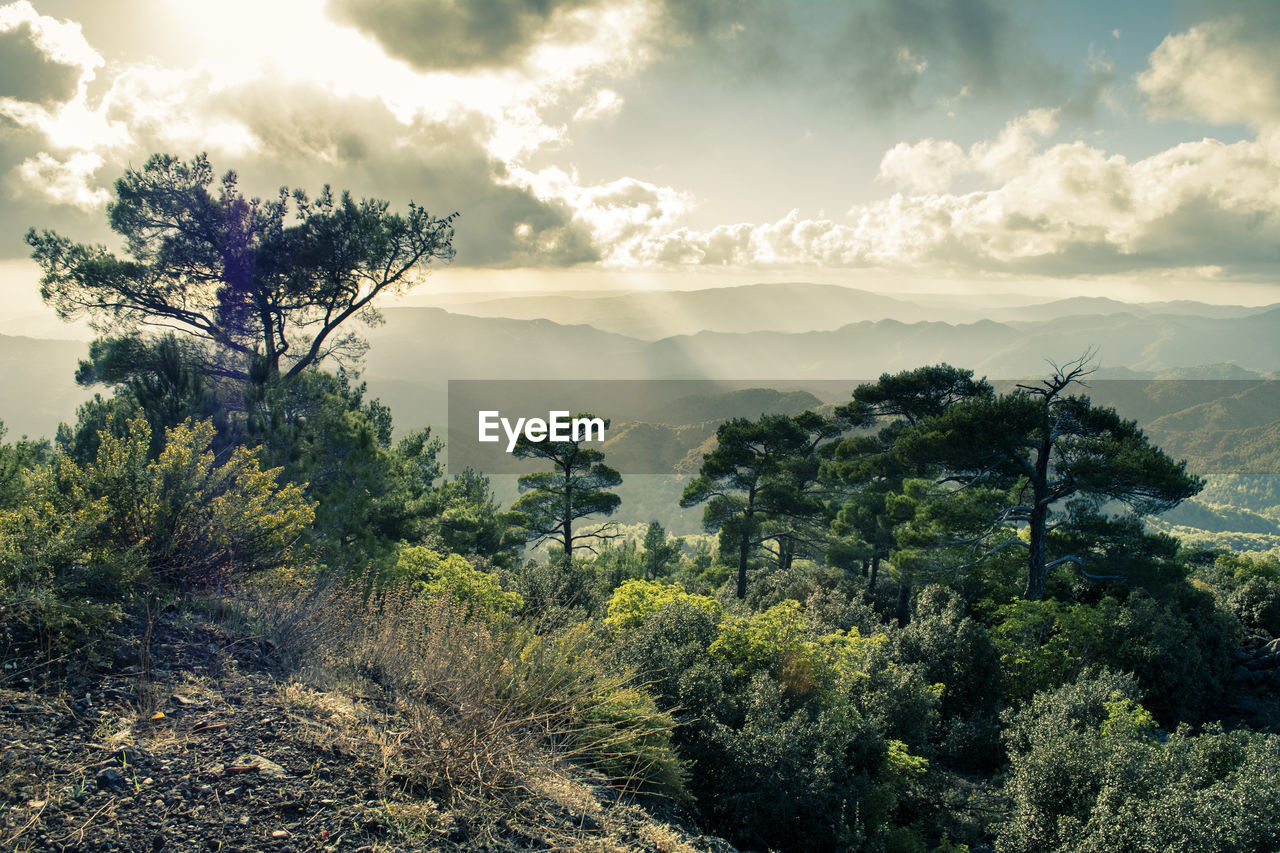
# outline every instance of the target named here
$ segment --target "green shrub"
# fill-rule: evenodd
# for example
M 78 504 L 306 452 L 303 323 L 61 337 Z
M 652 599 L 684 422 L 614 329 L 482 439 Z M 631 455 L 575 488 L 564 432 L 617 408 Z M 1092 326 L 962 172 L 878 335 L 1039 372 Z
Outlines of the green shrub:
M 417 592 L 433 597 L 448 595 L 465 607 L 467 615 L 490 619 L 509 616 L 524 605 L 519 594 L 504 591 L 497 577 L 476 568 L 463 557 L 457 554 L 444 555 L 423 546 L 401 545 L 398 549 L 394 578 L 398 581 L 409 581 Z
M 679 584 L 657 581 L 633 579 L 624 581 L 614 591 L 607 604 L 608 615 L 605 622 L 616 629 L 629 629 L 638 626 L 649 616 L 675 603 L 703 609 L 710 613 L 718 614 L 722 612 L 722 606 L 711 597 L 687 593 Z
M 1164 723 L 1193 718 L 1221 693 L 1229 673 L 1230 624 L 1215 607 L 1212 597 L 1185 584 L 1170 590 L 1165 599 L 1157 600 L 1140 590 L 1129 592 L 1124 601 L 1108 595 L 1096 604 L 1068 604 L 1051 600 L 1014 602 L 1002 608 L 992 635 L 1001 654 L 1006 699 L 1014 703 L 1024 703 L 1035 693 L 1051 689 L 1076 677 L 1086 666 L 1095 665 L 1134 674 L 1142 690 L 1143 701 Z
M 1000 761 L 998 715 L 1002 703 L 1000 688 L 1002 677 L 999 651 L 986 628 L 968 616 L 958 595 L 946 587 L 935 585 L 922 589 L 917 600 L 915 617 L 905 628 L 891 635 L 894 657 L 905 664 L 919 666 L 926 683 L 943 685 L 938 708 L 940 719 L 940 753 L 951 761 L 970 769 L 989 769 Z
M 1270 578 L 1255 576 L 1226 597 L 1226 604 L 1246 629 L 1265 633 L 1271 637 L 1280 636 L 1280 584 Z
M 519 615 L 534 622 L 544 631 L 551 631 L 595 615 L 602 606 L 603 598 L 598 579 L 590 562 L 577 559 L 566 560 L 563 553 L 552 552 L 546 561 L 528 560 L 518 569 L 512 572 L 507 588 L 519 595 L 524 603 Z
M 791 850 L 856 848 L 864 844 L 879 845 L 899 800 L 927 767 L 919 751 L 936 716 L 939 688 L 925 683 L 917 666 L 898 665 L 890 658 L 886 635 L 863 636 L 855 629 L 840 632 L 812 622 L 796 601 L 786 600 L 761 613 L 733 617 L 668 585 L 635 585 L 629 613 L 645 612 L 640 619 L 625 619 L 617 632 L 615 655 L 647 682 L 662 707 L 677 707 L 674 742 L 691 767 L 689 786 L 716 832 L 746 846 Z
M 671 743 L 676 722 L 672 715 L 661 710 L 645 687 L 635 685 L 629 671 L 617 669 L 586 623 L 578 623 L 549 634 L 525 633 L 518 638 L 501 693 L 527 708 L 532 714 L 552 714 L 552 731 L 562 738 L 569 755 L 594 767 L 628 791 L 653 793 L 678 800 L 687 800 L 685 765 Z
M 860 849 L 880 836 L 896 802 L 897 790 L 920 770 L 918 760 L 894 760 L 893 748 L 853 707 L 822 707 L 810 703 L 795 708 L 777 683 L 761 672 L 747 686 L 744 720 L 737 726 L 717 723 L 711 727 L 695 767 L 700 776 L 699 800 L 721 834 L 752 849 L 805 850 Z
M 276 568 L 297 569 L 304 563 L 296 542 L 312 519 L 312 508 L 296 487 L 277 485 L 274 471 L 263 471 L 250 451 L 238 449 L 220 466 L 208 448 L 215 432 L 209 422 L 180 424 L 167 432 L 160 458 L 150 459 L 151 431 L 144 417 L 129 420 L 122 437 L 103 431 L 94 461 L 82 464 L 65 455 L 56 456 L 48 468 L 31 473 L 28 495 L 13 508 L 0 511 L 0 584 L 6 616 L 58 634 L 68 632 L 87 619 L 94 623 L 111 617 L 123 599 L 143 590 L 212 588 L 238 575 Z
M 1280 842 L 1280 737 L 1239 731 L 1227 733 L 1211 725 L 1199 736 L 1182 727 L 1160 742 L 1151 715 L 1137 702 L 1138 688 L 1131 678 L 1089 671 L 1070 684 L 1037 695 L 1026 707 L 1008 717 L 1007 743 L 1011 762 L 1004 789 L 1012 808 L 999 832 L 996 850 L 1007 853 L 1053 850 L 1095 853 L 1120 850 L 1237 851 L 1273 851 Z

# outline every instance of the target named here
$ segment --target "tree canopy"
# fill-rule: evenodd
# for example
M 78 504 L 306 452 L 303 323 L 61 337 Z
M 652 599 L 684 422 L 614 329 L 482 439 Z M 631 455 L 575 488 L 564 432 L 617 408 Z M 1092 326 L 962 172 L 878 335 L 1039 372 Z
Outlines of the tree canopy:
M 532 441 L 523 433 L 512 451 L 517 458 L 543 459 L 551 463 L 553 470 L 522 475 L 517 479 L 521 497 L 512 505 L 512 512 L 530 545 L 550 541 L 560 545 L 566 558 L 570 558 L 578 541 L 608 538 L 608 530 L 575 531 L 574 526 L 579 520 L 595 515 L 611 516 L 621 502 L 621 498 L 610 490 L 621 484 L 622 478 L 618 472 L 604 463 L 604 452 L 585 446 L 586 436 L 565 441 Z M 589 414 L 577 414 L 574 418 L 594 418 Z M 610 420 L 603 419 L 606 430 Z
M 738 417 L 719 426 L 716 436 L 717 446 L 705 455 L 698 476 L 686 486 L 680 502 L 683 507 L 705 504 L 703 523 L 708 532 L 720 531 L 722 552 L 737 551 L 737 598 L 746 597 L 748 560 L 752 548 L 771 538 L 778 540 L 782 559 L 795 544 L 792 533 L 800 537 L 803 528 L 795 520 L 818 510 L 811 495 L 804 493 L 816 481 L 817 467 L 814 451 L 819 441 L 832 436 L 837 431 L 828 420 L 810 411 L 797 415 L 763 415 L 756 421 Z M 784 522 L 773 530 L 765 529 L 770 519 Z
M 1066 393 L 1090 372 L 1084 357 L 1055 369 L 1052 375 L 1036 384 L 1019 384 L 1012 393 L 968 399 L 946 409 L 942 414 L 924 420 L 898 437 L 895 452 L 905 459 L 931 459 L 946 469 L 942 481 L 956 485 L 960 490 L 987 488 L 989 494 L 1003 493 L 986 518 L 975 519 L 977 528 L 992 531 L 1007 525 L 1024 526 L 1028 537 L 999 543 L 1026 546 L 1028 553 L 1026 597 L 1033 600 L 1043 598 L 1046 575 L 1053 566 L 1071 562 L 1083 567 L 1085 554 L 1069 553 L 1052 559 L 1049 553 L 1050 533 L 1059 528 L 1085 525 L 1108 514 L 1108 503 L 1124 504 L 1137 513 L 1159 513 L 1200 491 L 1204 481 L 1186 472 L 1185 462 L 1175 462 L 1151 443 L 1133 421 L 1123 419 L 1112 408 L 1093 405 L 1088 397 Z
M 55 232 L 30 230 L 26 238 L 43 273 L 41 295 L 65 319 L 87 318 L 98 332 L 114 338 L 150 329 L 178 330 L 202 342 L 202 371 L 211 376 L 260 381 L 273 375 L 293 376 L 327 358 L 348 359 L 362 354 L 363 342 L 343 324 L 352 318 L 378 322 L 376 300 L 381 294 L 402 292 L 413 286 L 421 269 L 433 260 L 451 260 L 454 213 L 439 219 L 411 202 L 406 214 L 391 213 L 387 202 L 374 199 L 355 200 L 345 191 L 336 197 L 327 185 L 314 201 L 305 192 L 282 187 L 276 199 L 264 201 L 242 195 L 234 172 L 226 172 L 215 191 L 213 168 L 203 153 L 188 163 L 168 154 L 155 154 L 141 170 L 129 170 L 115 183 L 115 200 L 108 204 L 109 225 L 124 240 L 124 258 L 102 246 L 77 243 Z

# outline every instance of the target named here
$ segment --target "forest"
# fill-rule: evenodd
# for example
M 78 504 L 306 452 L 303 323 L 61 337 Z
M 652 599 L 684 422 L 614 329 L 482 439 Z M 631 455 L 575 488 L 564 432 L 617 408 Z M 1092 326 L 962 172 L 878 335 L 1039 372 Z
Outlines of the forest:
M 108 214 L 124 255 L 33 229 L 26 238 L 42 271 L 42 297 L 65 318 L 90 318 L 99 334 L 75 380 L 100 391 L 51 439 L 0 444 L 0 649 L 5 697 L 54 696 L 98 668 L 132 670 L 116 701 L 132 722 L 85 736 L 103 742 L 127 728 L 138 748 L 163 721 L 179 671 L 152 667 L 152 639 L 211 622 L 261 643 L 280 688 L 299 704 L 337 695 L 383 714 L 381 725 L 350 723 L 345 750 L 368 749 L 383 801 L 381 822 L 360 824 L 373 849 L 681 849 L 941 851 L 1274 851 L 1280 847 L 1280 559 L 1182 543 L 1153 519 L 1201 493 L 1206 483 L 1113 408 L 1089 398 L 1093 353 L 1069 353 L 1035 377 L 998 387 L 960 365 L 918 365 L 851 388 L 836 407 L 720 419 L 677 503 L 701 513 L 702 533 L 675 538 L 659 522 L 623 523 L 622 475 L 595 443 L 515 441 L 514 454 L 535 466 L 508 507 L 479 472 L 443 473 L 443 442 L 429 430 L 393 432 L 393 411 L 368 395 L 357 372 L 366 346 L 354 320 L 376 321 L 380 300 L 410 288 L 425 265 L 451 259 L 454 218 L 329 192 L 246 199 L 231 173 L 217 180 L 208 161 L 158 155 L 118 180 Z M 56 833 L 30 829 L 78 796 L 35 761 L 13 759 L 0 774 L 0 836 L 15 849 L 53 849 Z M 608 822 L 525 808 L 557 773 L 588 780 L 616 809 L 638 807 L 656 823 L 615 845 Z

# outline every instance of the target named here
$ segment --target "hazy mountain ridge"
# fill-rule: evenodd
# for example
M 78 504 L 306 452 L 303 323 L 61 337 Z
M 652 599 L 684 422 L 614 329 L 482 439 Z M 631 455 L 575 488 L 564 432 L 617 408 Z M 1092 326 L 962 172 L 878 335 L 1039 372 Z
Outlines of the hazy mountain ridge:
M 583 325 L 561 325 L 550 321 L 475 317 L 433 308 L 393 308 L 385 311 L 386 323 L 366 331 L 371 347 L 362 372 L 371 394 L 391 406 L 401 429 L 441 422 L 449 379 L 641 379 L 684 378 L 796 381 L 827 379 L 849 381 L 944 361 L 992 378 L 1033 376 L 1046 370 L 1045 358 L 1064 362 L 1092 348 L 1102 369 L 1097 378 L 1113 374 L 1138 379 L 1202 372 L 1230 378 L 1280 373 L 1280 308 L 1232 318 L 1161 315 L 1114 314 L 1036 322 L 905 323 L 895 320 L 863 321 L 828 331 L 731 333 L 706 331 L 649 342 Z M 59 420 L 71 420 L 76 404 L 88 395 L 72 381 L 76 363 L 85 353 L 84 343 L 0 337 L 5 405 L 0 414 L 12 433 L 51 434 Z M 1223 396 L 1212 389 L 1208 398 L 1191 400 L 1183 408 Z
M 1246 317 L 1268 308 L 1209 304 L 1187 300 L 1147 303 L 1127 303 L 1105 297 L 1076 297 L 1026 305 L 994 306 L 975 296 L 968 302 L 927 294 L 889 295 L 837 285 L 796 282 L 759 284 L 684 291 L 593 292 L 506 296 L 486 294 L 470 302 L 456 296 L 441 296 L 436 304 L 454 313 L 480 317 L 504 317 L 514 319 L 546 319 L 567 325 L 586 324 L 605 331 L 650 340 L 707 331 L 738 333 L 762 331 L 792 332 L 831 331 L 856 322 L 888 320 L 910 323 L 927 322 L 970 323 L 985 319 L 1001 322 L 1040 322 L 1076 316 L 1103 316 L 1112 314 L 1190 316 L 1219 319 Z

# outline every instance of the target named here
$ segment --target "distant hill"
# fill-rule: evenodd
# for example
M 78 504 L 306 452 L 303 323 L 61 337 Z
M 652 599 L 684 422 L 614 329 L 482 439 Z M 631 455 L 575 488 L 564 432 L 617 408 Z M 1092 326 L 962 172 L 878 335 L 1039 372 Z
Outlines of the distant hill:
M 648 341 L 583 325 L 563 325 L 544 320 L 473 317 L 434 308 L 394 308 L 386 311 L 386 324 L 367 331 L 371 347 L 363 372 L 371 394 L 391 406 L 400 429 L 443 423 L 448 379 L 741 379 L 763 387 L 769 382 L 871 379 L 881 374 L 939 362 L 968 367 L 991 378 L 1036 376 L 1048 369 L 1044 359 L 1066 360 L 1094 347 L 1104 374 L 1137 379 L 1179 375 L 1215 377 L 1226 381 L 1280 372 L 1280 308 L 1232 318 L 1121 313 L 1040 321 L 949 323 L 936 322 L 862 321 L 826 331 L 792 332 L 763 331 L 732 333 L 708 331 Z M 84 343 L 0 337 L 4 398 L 0 413 L 12 433 L 51 434 L 58 421 L 72 418 L 76 404 L 88 396 L 72 382 L 76 361 L 85 351 Z M 1174 385 L 1180 404 L 1178 410 L 1144 397 L 1135 416 L 1144 422 L 1224 396 L 1213 384 Z M 642 400 L 633 400 L 639 419 Z M 694 412 L 679 419 L 694 423 Z
M 727 288 L 710 288 L 701 290 L 634 292 L 618 295 L 536 295 L 471 302 L 451 302 L 447 307 L 451 312 L 476 316 L 527 319 L 543 318 L 566 324 L 582 324 L 623 335 L 650 340 L 708 330 L 730 332 L 776 331 L 793 332 L 834 329 L 851 322 L 892 318 L 907 321 L 924 320 L 934 313 L 909 301 L 870 292 L 833 285 L 813 284 L 757 284 Z
M 887 295 L 836 285 L 809 283 L 772 283 L 685 291 L 634 291 L 617 294 L 605 291 L 546 293 L 519 296 L 479 295 L 469 301 L 464 295 L 441 294 L 432 303 L 455 313 L 481 317 L 503 317 L 513 319 L 546 319 L 567 325 L 582 324 L 631 337 L 652 340 L 707 331 L 733 333 L 764 331 L 785 332 L 831 331 L 853 323 L 878 321 L 972 323 L 985 319 L 1006 322 L 1039 322 L 1078 316 L 1126 314 L 1142 317 L 1161 315 L 1230 319 L 1262 312 L 1264 308 L 1214 305 L 1191 301 L 1127 303 L 1103 297 L 1078 297 L 1028 305 L 994 306 L 979 296 L 968 300 L 924 294 Z

